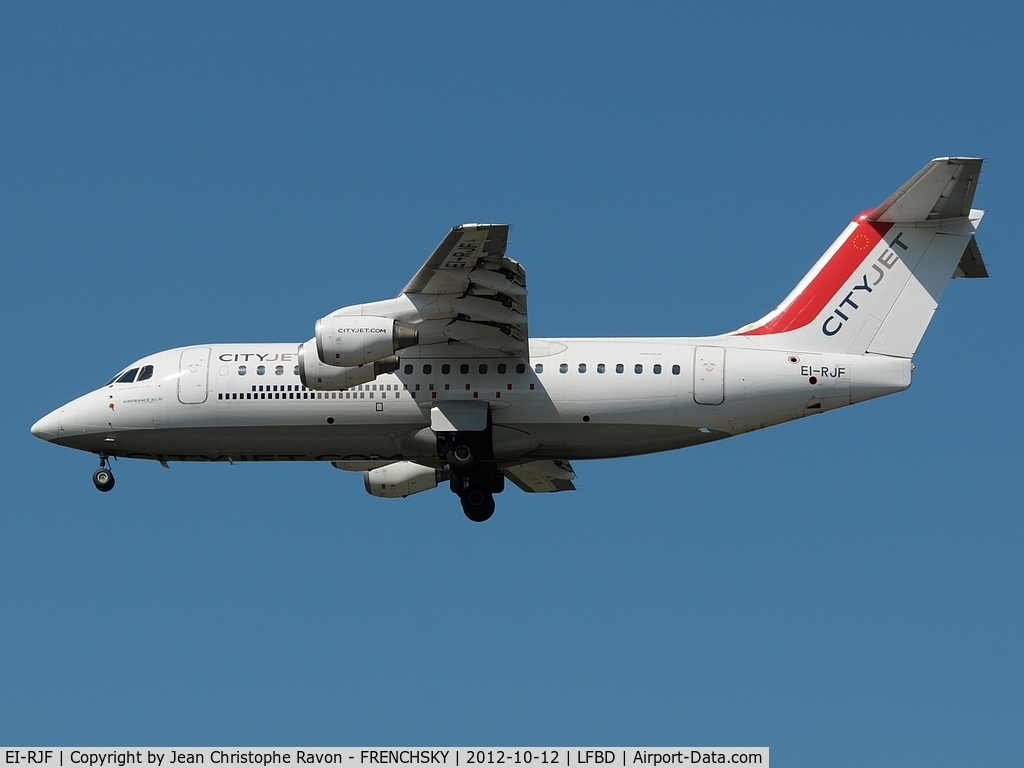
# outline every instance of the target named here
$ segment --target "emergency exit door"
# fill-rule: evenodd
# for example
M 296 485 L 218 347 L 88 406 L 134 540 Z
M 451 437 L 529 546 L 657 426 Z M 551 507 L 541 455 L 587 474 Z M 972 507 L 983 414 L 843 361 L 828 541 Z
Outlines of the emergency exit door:
M 725 380 L 724 375 L 725 349 L 718 347 L 697 347 L 695 351 L 694 370 L 694 399 L 698 404 L 717 405 L 724 403 L 725 393 Z

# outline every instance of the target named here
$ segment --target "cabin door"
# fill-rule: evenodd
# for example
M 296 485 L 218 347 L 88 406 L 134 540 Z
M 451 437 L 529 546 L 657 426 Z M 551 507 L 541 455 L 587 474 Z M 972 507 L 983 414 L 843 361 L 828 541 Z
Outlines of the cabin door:
M 183 351 L 180 358 L 180 363 L 178 385 L 178 400 L 184 404 L 200 404 L 206 401 L 208 394 L 208 378 L 210 347 L 193 347 Z
M 725 394 L 724 364 L 725 349 L 718 347 L 697 347 L 695 351 L 694 370 L 694 399 L 698 404 L 719 405 L 724 402 Z

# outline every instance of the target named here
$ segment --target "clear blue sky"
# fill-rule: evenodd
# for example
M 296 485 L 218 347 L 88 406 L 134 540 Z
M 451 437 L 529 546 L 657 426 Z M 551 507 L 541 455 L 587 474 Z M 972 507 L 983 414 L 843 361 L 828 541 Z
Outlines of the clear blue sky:
M 6 4 L 0 6 L 0 314 L 6 367 L 0 531 L 0 742 L 62 744 L 630 744 L 767 745 L 784 765 L 959 764 L 1019 759 L 1024 706 L 1024 622 L 1020 232 L 1024 61 L 1022 10 L 1012 3 L 709 4 L 255 4 Z M 978 235 L 993 279 L 953 282 L 917 355 L 914 387 L 897 396 L 683 452 L 577 465 L 579 492 L 542 497 L 506 490 L 490 524 L 470 525 L 446 488 L 398 502 L 367 497 L 360 477 L 324 465 L 212 466 L 119 462 L 114 493 L 92 489 L 93 456 L 47 445 L 28 434 L 32 422 L 148 352 L 200 342 L 305 341 L 316 319 L 340 306 L 394 296 L 454 223 L 511 221 L 509 253 L 528 268 L 533 335 L 696 335 L 731 330 L 773 309 L 854 215 L 882 200 L 935 155 L 983 155 L 987 159 L 975 205 L 990 211 Z

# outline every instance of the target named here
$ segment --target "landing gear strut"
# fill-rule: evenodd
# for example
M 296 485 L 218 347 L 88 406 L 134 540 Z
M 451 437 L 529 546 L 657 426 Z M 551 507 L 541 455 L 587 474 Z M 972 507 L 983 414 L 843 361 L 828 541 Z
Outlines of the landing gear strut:
M 115 486 L 115 479 L 112 472 L 107 466 L 107 456 L 104 454 L 100 454 L 100 468 L 95 471 L 93 475 L 93 481 L 96 488 L 102 492 L 108 492 Z
M 484 522 L 492 516 L 495 509 L 494 494 L 504 491 L 504 474 L 494 463 L 494 457 L 491 447 L 491 422 L 488 414 L 487 429 L 477 432 L 471 431 L 437 432 L 437 457 L 447 464 L 451 472 L 450 488 L 459 498 L 466 517 L 473 522 Z

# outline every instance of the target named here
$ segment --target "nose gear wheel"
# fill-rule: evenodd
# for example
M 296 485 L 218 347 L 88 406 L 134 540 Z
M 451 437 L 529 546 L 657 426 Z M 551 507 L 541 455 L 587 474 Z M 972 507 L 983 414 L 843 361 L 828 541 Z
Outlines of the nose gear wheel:
M 105 467 L 101 467 L 94 472 L 93 477 L 93 481 L 97 490 L 104 492 L 108 492 L 114 487 L 115 479 L 111 471 Z
M 106 454 L 100 454 L 100 468 L 95 471 L 92 478 L 95 486 L 100 492 L 108 492 L 114 487 L 115 483 L 114 475 L 107 465 L 108 458 Z

